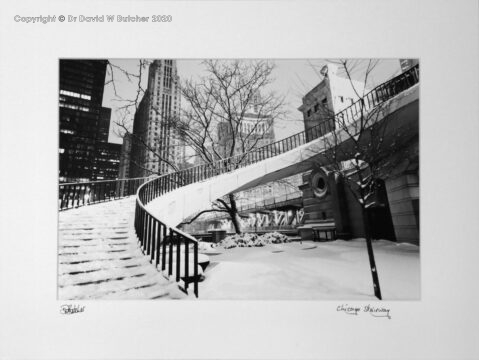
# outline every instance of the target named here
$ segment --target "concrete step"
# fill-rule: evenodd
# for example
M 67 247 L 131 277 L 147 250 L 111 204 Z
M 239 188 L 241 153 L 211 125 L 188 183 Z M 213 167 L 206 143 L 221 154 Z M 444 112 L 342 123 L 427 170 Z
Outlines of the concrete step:
M 173 278 L 168 279 L 149 262 L 149 257 L 144 255 L 141 250 L 133 227 L 135 204 L 135 197 L 62 211 L 59 214 L 58 271 L 58 297 L 62 300 L 115 299 L 177 299 L 195 296 L 185 294 L 180 288 L 181 284 L 176 283 Z

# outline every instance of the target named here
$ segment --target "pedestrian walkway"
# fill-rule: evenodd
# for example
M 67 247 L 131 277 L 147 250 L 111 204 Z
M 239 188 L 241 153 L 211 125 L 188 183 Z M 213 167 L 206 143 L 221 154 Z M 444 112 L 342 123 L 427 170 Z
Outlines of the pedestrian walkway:
M 139 247 L 133 225 L 135 204 L 135 196 L 126 199 L 86 206 L 61 212 L 59 214 L 58 275 L 58 299 L 63 300 L 100 299 L 173 299 L 182 298 L 188 296 L 179 289 L 178 283 L 168 280 L 159 273 L 143 254 Z

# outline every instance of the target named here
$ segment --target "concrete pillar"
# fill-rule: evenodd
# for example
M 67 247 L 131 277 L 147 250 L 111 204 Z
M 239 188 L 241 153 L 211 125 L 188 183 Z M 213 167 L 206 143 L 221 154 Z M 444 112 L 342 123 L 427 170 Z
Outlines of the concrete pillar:
M 386 180 L 385 182 L 394 229 L 397 241 L 411 243 L 419 245 L 419 175 L 415 172 L 413 173 L 405 173 L 394 178 Z

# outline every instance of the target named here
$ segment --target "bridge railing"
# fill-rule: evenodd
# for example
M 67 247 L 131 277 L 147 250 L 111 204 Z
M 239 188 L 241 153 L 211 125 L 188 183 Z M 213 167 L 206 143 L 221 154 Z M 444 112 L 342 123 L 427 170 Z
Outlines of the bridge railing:
M 186 292 L 190 283 L 193 282 L 194 293 L 198 298 L 198 283 L 199 279 L 198 264 L 198 241 L 193 237 L 176 228 L 168 226 L 162 222 L 146 210 L 145 206 L 155 197 L 163 193 L 159 191 L 160 177 L 144 184 L 139 188 L 136 202 L 135 215 L 135 230 L 139 240 L 142 250 L 145 255 L 150 256 L 150 261 L 159 269 L 169 276 L 173 276 L 177 282 L 183 279 Z
M 263 209 L 283 203 L 285 203 L 292 200 L 296 200 L 302 197 L 302 191 L 297 190 L 292 192 L 268 198 L 261 200 L 250 201 L 242 203 L 237 204 L 238 211 L 245 211 L 259 209 L 259 210 Z
M 114 200 L 133 195 L 135 195 L 140 185 L 147 181 L 149 178 L 132 178 L 130 179 L 104 180 L 74 183 L 63 183 L 59 184 L 59 210 L 65 210 L 91 204 Z

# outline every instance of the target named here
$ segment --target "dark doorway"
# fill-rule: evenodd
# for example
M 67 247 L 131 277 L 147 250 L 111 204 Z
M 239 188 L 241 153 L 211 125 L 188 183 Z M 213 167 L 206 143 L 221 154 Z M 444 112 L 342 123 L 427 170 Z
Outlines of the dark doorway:
M 368 209 L 371 227 L 371 237 L 374 239 L 385 239 L 393 241 L 397 241 L 396 240 L 393 223 L 388 201 L 386 189 L 384 182 L 385 181 L 379 180 L 376 196 L 376 201 L 377 206 L 372 207 Z

